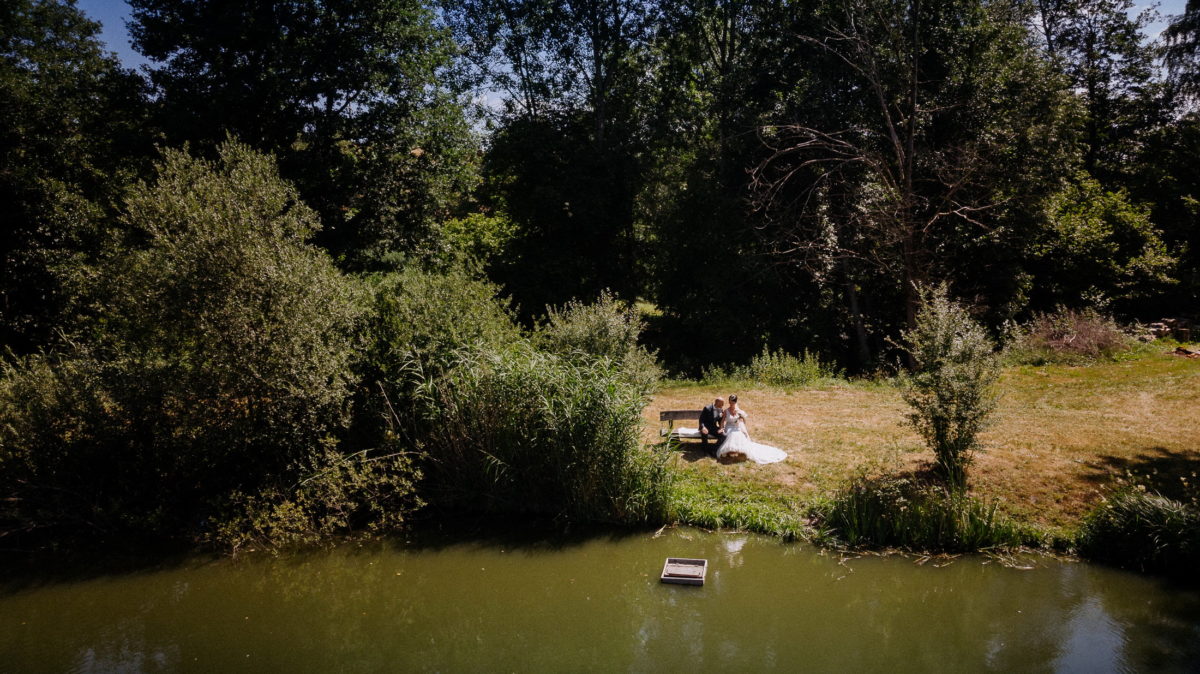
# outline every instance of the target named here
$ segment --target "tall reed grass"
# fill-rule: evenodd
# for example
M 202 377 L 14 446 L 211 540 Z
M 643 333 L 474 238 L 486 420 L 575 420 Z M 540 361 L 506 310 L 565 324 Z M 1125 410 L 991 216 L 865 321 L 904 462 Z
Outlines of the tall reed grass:
M 520 342 L 504 352 L 462 354 L 459 364 L 444 376 L 419 388 L 412 410 L 417 417 L 415 440 L 427 457 L 425 491 L 430 504 L 476 512 L 549 515 L 564 519 L 629 523 L 658 523 L 667 517 L 673 473 L 668 464 L 669 454 L 642 447 L 640 437 L 644 399 L 638 386 L 627 379 L 619 366 L 604 357 L 585 362 L 537 350 Z
M 858 478 L 827 501 L 815 507 L 814 519 L 827 534 L 851 547 L 890 547 L 921 551 L 960 552 L 1034 545 L 1040 542 L 1035 532 L 1019 525 L 1000 513 L 996 503 L 985 503 L 962 492 L 909 479 L 876 479 Z
M 1195 505 L 1177 501 L 1135 486 L 1124 486 L 1111 494 L 1087 516 L 1077 539 L 1078 552 L 1084 557 L 1120 567 L 1179 576 L 1190 575 L 1194 578 L 1200 567 L 1200 511 Z
M 705 368 L 701 378 L 705 384 L 714 384 L 732 382 L 754 382 L 774 386 L 788 388 L 807 386 L 823 379 L 839 378 L 843 374 L 834 364 L 823 362 L 818 355 L 806 350 L 799 354 L 793 355 L 781 350 L 772 351 L 765 346 L 762 352 L 745 365 L 725 366 L 716 365 Z
M 586 365 L 602 359 L 616 366 L 624 379 L 636 386 L 643 395 L 650 395 L 656 389 L 663 374 L 654 354 L 638 343 L 644 324 L 637 308 L 624 304 L 608 291 L 603 291 L 594 303 L 570 302 L 559 308 L 549 307 L 545 322 L 536 327 L 532 335 L 533 342 L 540 349 Z

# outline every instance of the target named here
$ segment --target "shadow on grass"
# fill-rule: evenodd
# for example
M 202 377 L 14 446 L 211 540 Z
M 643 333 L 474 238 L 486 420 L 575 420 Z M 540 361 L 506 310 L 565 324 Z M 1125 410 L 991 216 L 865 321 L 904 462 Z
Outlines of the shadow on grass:
M 689 463 L 694 463 L 705 460 L 714 461 L 715 444 L 701 445 L 698 441 L 694 442 L 664 441 L 651 446 L 657 451 L 669 451 L 677 453 L 681 459 Z
M 1144 485 L 1148 488 L 1174 500 L 1184 500 L 1187 495 L 1187 489 L 1181 478 L 1186 479 L 1189 483 L 1196 484 L 1200 473 L 1200 450 L 1172 450 L 1155 446 L 1131 456 L 1102 455 L 1095 458 L 1099 464 L 1085 478 L 1097 484 L 1111 484 L 1114 479 L 1130 475 L 1134 483 Z

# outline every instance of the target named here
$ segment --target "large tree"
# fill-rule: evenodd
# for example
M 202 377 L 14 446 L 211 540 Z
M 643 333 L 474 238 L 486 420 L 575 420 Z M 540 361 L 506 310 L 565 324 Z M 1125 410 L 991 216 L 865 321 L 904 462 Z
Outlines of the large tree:
M 1144 132 L 1155 125 L 1161 112 L 1161 93 L 1155 67 L 1155 50 L 1146 37 L 1146 29 L 1158 16 L 1153 9 L 1145 9 L 1131 16 L 1133 0 L 1038 0 L 1034 23 L 1041 28 L 1043 45 L 1052 59 L 1069 78 L 1083 105 L 1084 155 L 1085 168 L 1107 184 L 1123 178 Z
M 103 222 L 115 195 L 133 173 L 137 156 L 145 149 L 143 85 L 137 76 L 121 68 L 115 56 L 105 51 L 98 38 L 100 26 L 86 18 L 70 0 L 17 0 L 0 5 L 0 204 L 4 204 L 0 229 L 0 343 L 23 351 L 48 339 L 66 291 L 58 270 L 67 259 L 96 252 L 104 232 Z
M 775 153 L 758 168 L 759 205 L 770 217 L 778 251 L 819 275 L 848 274 L 853 288 L 871 284 L 884 327 L 898 319 L 911 328 L 916 318 L 918 285 L 952 279 L 956 292 L 977 298 L 996 313 L 1011 315 L 1014 301 L 1020 302 L 1021 252 L 1031 239 L 1044 199 L 1056 189 L 1058 172 L 1071 158 L 1066 87 L 1035 51 L 1021 17 L 1008 4 L 963 0 L 861 0 L 831 7 L 820 22 L 798 38 L 817 47 L 820 60 L 811 65 L 810 95 L 800 97 L 791 120 L 764 127 L 764 137 Z M 902 298 L 900 315 L 887 316 L 888 297 Z M 857 313 L 858 293 L 845 293 L 852 316 Z
M 303 198 L 319 212 L 325 225 L 321 239 L 330 248 L 360 261 L 394 250 L 418 248 L 433 222 L 448 212 L 456 195 L 470 186 L 471 133 L 452 83 L 454 44 L 447 32 L 437 27 L 435 14 L 419 0 L 302 0 L 297 2 L 204 0 L 182 3 L 171 0 L 132 0 L 134 43 L 156 66 L 150 74 L 162 101 L 162 115 L 172 139 L 211 147 L 231 134 L 258 149 L 278 155 L 284 175 L 296 182 Z
M 1183 14 L 1175 17 L 1164 32 L 1162 37 L 1166 40 L 1165 59 L 1175 83 L 1183 94 L 1193 101 L 1200 100 L 1200 0 L 1188 0 Z
M 644 172 L 645 135 L 637 102 L 649 73 L 644 63 L 658 4 L 643 0 L 470 0 L 445 3 L 447 16 L 494 101 L 498 126 L 484 166 L 488 179 L 483 201 L 508 213 L 519 228 L 505 265 L 496 270 L 526 313 L 540 313 L 547 304 L 591 296 L 608 287 L 626 297 L 635 296 L 645 282 L 638 276 L 634 203 Z

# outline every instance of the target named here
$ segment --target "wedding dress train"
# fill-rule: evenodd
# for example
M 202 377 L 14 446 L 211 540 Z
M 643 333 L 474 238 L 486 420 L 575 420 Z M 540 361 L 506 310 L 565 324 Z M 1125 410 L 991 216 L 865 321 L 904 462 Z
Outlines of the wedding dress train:
M 786 452 L 771 446 L 753 442 L 745 432 L 744 427 L 744 416 L 733 416 L 726 412 L 726 439 L 717 450 L 717 457 L 721 458 L 732 453 L 740 453 L 750 460 L 760 464 L 769 464 L 785 460 L 787 456 Z

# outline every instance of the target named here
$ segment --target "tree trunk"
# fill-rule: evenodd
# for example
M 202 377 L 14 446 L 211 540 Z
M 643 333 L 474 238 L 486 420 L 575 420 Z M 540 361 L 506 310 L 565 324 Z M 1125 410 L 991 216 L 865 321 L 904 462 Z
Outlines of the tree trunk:
M 858 293 L 855 282 L 849 272 L 849 263 L 843 258 L 841 265 L 845 286 L 845 293 L 855 338 L 855 342 L 860 370 L 865 368 L 871 360 L 871 356 L 862 314 L 859 304 Z

